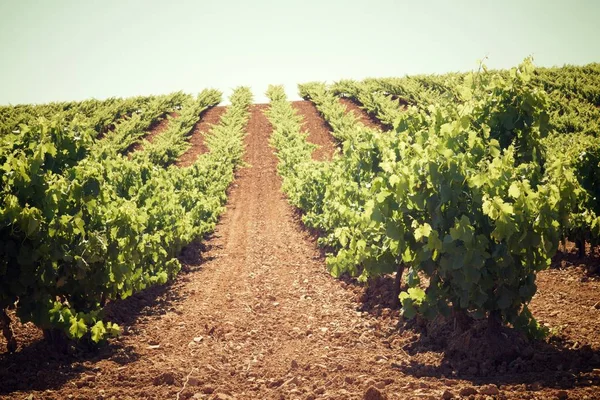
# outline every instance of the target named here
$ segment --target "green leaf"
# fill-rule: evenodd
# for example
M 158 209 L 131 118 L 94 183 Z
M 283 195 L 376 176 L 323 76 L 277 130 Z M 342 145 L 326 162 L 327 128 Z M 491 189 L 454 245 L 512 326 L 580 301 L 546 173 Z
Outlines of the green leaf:
M 519 198 L 521 193 L 521 192 L 517 183 L 515 182 L 513 182 L 510 187 L 508 192 L 509 196 L 515 199 Z
M 427 223 L 423 223 L 425 224 L 419 226 L 414 230 L 414 234 L 415 240 L 419 241 L 423 238 L 428 238 L 432 230 L 431 226 Z
M 93 342 L 97 343 L 103 339 L 107 332 L 105 327 L 102 321 L 98 321 L 91 329 L 91 337 Z
M 364 251 L 366 247 L 366 241 L 361 239 L 356 242 L 356 249 L 359 251 Z
M 412 299 L 418 304 L 422 303 L 426 296 L 426 294 L 424 290 L 418 287 L 413 287 L 408 289 L 408 294 L 410 297 Z
M 400 182 L 400 178 L 395 174 L 392 174 L 389 178 L 389 182 L 391 187 L 393 187 Z
M 386 199 L 386 198 L 390 196 L 391 194 L 390 192 L 386 190 L 383 190 L 377 194 L 376 198 L 378 203 L 383 203 Z
M 403 234 L 400 226 L 399 223 L 393 220 L 389 220 L 385 225 L 386 229 L 386 236 L 394 240 L 399 240 L 402 238 Z
M 29 236 L 33 235 L 37 230 L 39 226 L 39 222 L 31 216 L 30 217 L 28 221 L 26 235 Z
M 82 218 L 78 217 L 75 217 L 73 220 L 73 224 L 75 225 L 76 229 L 74 229 L 74 232 L 80 234 L 84 235 L 85 233 L 85 224 Z
M 514 296 L 509 290 L 504 287 L 501 287 L 498 291 L 497 305 L 501 310 L 505 310 L 509 308 L 512 304 L 514 300 Z
M 107 330 L 110 336 L 115 337 L 121 334 L 121 330 L 119 326 L 119 325 L 109 322 L 107 324 Z
M 414 318 L 417 314 L 417 311 L 414 305 L 410 299 L 409 300 L 405 300 L 401 302 L 402 306 L 402 314 L 405 318 L 410 319 Z
M 87 333 L 88 329 L 83 319 L 83 318 L 78 319 L 77 317 L 71 317 L 70 322 L 71 325 L 69 329 L 70 336 L 73 338 L 79 339 L 81 338 Z
M 443 246 L 442 242 L 439 238 L 439 235 L 437 231 L 433 230 L 432 230 L 428 237 L 428 241 L 427 246 L 430 250 L 438 252 L 442 250 Z

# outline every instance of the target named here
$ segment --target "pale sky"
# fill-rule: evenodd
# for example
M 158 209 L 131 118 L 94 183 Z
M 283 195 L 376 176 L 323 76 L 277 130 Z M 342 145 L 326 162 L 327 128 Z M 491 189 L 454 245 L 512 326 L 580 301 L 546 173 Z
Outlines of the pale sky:
M 343 79 L 473 70 L 478 60 L 488 55 L 489 68 L 513 67 L 530 54 L 539 66 L 579 65 L 600 61 L 600 0 L 517 0 L 395 1 L 391 0 L 337 1 L 318 0 L 286 1 L 253 0 L 249 1 L 61 0 L 0 0 L 0 104 L 32 103 L 168 93 L 179 89 L 194 94 L 207 87 L 221 89 L 227 96 L 235 86 L 250 85 L 257 101 L 265 101 L 264 92 L 269 84 L 284 84 L 289 96 L 296 97 L 296 84 L 313 80 L 332 81 Z

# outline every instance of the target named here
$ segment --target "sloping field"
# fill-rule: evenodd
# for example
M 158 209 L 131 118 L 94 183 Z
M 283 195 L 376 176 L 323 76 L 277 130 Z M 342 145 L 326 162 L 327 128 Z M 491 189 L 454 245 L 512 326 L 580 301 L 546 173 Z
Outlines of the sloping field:
M 598 65 L 532 71 L 526 62 L 514 71 L 348 81 L 328 86 L 314 82 L 299 86 L 305 101 L 289 102 L 281 87 L 269 87 L 270 104 L 253 104 L 248 88 L 236 89 L 228 107 L 219 107 L 220 93 L 205 91 L 195 98 L 183 94 L 92 103 L 97 111 L 57 105 L 0 107 L 0 161 L 2 168 L 0 296 L 4 337 L 0 341 L 0 398 L 39 399 L 301 399 L 600 398 L 600 298 L 597 203 L 600 151 L 597 138 L 600 112 L 600 70 Z

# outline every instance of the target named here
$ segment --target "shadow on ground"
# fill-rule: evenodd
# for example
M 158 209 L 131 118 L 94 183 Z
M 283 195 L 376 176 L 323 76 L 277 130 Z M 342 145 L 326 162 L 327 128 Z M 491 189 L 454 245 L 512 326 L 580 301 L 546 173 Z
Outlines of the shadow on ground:
M 559 268 L 582 267 L 585 271 L 587 276 L 592 277 L 597 277 L 600 273 L 600 248 L 598 247 L 590 248 L 589 244 L 585 256 L 580 256 L 575 249 L 571 249 L 564 251 L 558 251 L 552 259 L 552 263 L 551 264 L 552 268 Z
M 587 345 L 582 346 L 560 338 L 553 338 L 547 341 L 529 341 L 512 329 L 503 328 L 500 341 L 504 346 L 502 357 L 490 353 L 490 348 L 494 348 L 494 344 L 490 344 L 483 324 L 477 325 L 468 332 L 454 334 L 452 323 L 447 321 L 440 324 L 434 321 L 423 328 L 414 323 L 406 323 L 406 330 L 418 331 L 417 340 L 403 347 L 403 351 L 410 356 L 408 360 L 392 365 L 402 372 L 417 377 L 432 377 L 440 379 L 448 378 L 466 380 L 478 385 L 486 384 L 505 385 L 525 385 L 527 390 L 546 388 L 566 389 L 600 385 L 600 375 L 597 370 L 600 366 L 600 352 Z M 440 354 L 442 359 L 433 363 L 420 356 L 432 352 Z M 462 342 L 458 347 L 456 342 Z
M 522 390 L 535 391 L 545 388 L 566 389 L 577 387 L 591 387 L 600 385 L 600 351 L 592 349 L 589 345 L 581 345 L 559 337 L 554 337 L 547 341 L 529 341 L 520 333 L 510 328 L 503 328 L 501 340 L 491 343 L 486 337 L 486 321 L 475 324 L 471 331 L 460 333 L 456 331 L 452 320 L 439 320 L 429 323 L 421 319 L 406 321 L 399 314 L 399 306 L 395 299 L 395 273 L 375 278 L 366 283 L 359 283 L 356 278 L 345 276 L 340 279 L 346 287 L 357 295 L 357 309 L 376 318 L 388 319 L 390 315 L 398 316 L 396 332 L 402 344 L 398 351 L 398 362 L 392 362 L 392 367 L 404 373 L 418 378 L 457 379 L 468 381 L 476 385 L 494 384 L 499 387 L 506 385 L 520 385 Z M 295 209 L 294 220 L 298 227 L 306 233 L 316 245 L 321 234 L 317 231 L 306 227 L 302 222 L 302 211 Z M 334 249 L 319 248 L 322 259 Z M 504 353 L 500 358 L 492 353 L 497 350 Z M 566 257 L 577 257 L 567 253 Z
M 122 366 L 138 360 L 139 356 L 132 346 L 124 346 L 118 338 L 98 346 L 82 341 L 77 343 L 71 342 L 57 348 L 56 344 L 43 339 L 42 334 L 36 334 L 37 339 L 26 344 L 21 350 L 11 354 L 7 353 L 0 354 L 0 395 L 7 395 L 17 391 L 36 391 L 55 390 L 69 383 L 76 385 L 85 384 L 87 376 L 95 375 L 94 363 L 108 359 Z M 135 330 L 137 323 L 144 318 L 163 315 L 174 310 L 174 305 L 181 300 L 176 289 L 172 287 L 182 280 L 190 280 L 189 275 L 200 269 L 202 264 L 208 260 L 201 255 L 207 248 L 198 240 L 184 248 L 179 258 L 182 263 L 182 273 L 172 282 L 163 285 L 150 287 L 125 299 L 108 303 L 105 308 L 105 320 L 114 322 L 120 325 L 124 336 Z

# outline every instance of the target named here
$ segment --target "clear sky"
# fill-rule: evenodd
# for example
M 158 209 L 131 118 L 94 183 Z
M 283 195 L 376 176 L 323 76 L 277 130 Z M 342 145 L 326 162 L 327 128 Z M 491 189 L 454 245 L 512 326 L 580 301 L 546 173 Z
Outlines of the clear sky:
M 206 87 L 214 87 L 228 93 L 238 85 L 251 85 L 257 101 L 265 101 L 264 92 L 268 84 L 284 84 L 289 96 L 296 96 L 296 83 L 313 80 L 332 81 L 344 78 L 360 79 L 369 76 L 397 76 L 420 73 L 439 73 L 474 69 L 478 59 L 488 56 L 487 65 L 492 68 L 512 67 L 531 54 L 538 66 L 600 62 L 600 0 L 499 0 L 413 1 L 388 0 L 338 1 L 316 0 L 185 1 L 125 0 L 0 0 L 0 104 L 31 103 L 165 93 L 178 90 L 195 93 Z

